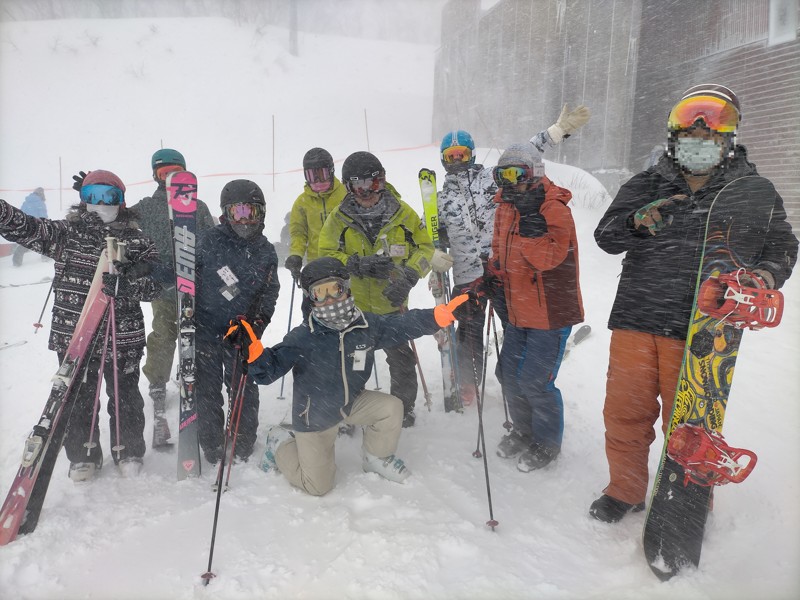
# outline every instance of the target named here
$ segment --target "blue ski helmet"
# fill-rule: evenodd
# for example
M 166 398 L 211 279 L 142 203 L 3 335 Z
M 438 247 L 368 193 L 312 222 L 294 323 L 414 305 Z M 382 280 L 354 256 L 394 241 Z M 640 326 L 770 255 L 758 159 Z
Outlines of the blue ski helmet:
M 474 153 L 475 145 L 471 135 L 467 132 L 463 130 L 455 130 L 449 132 L 444 136 L 440 145 L 440 159 L 442 164 L 448 172 L 453 172 L 465 169 L 473 165 L 475 161 Z M 453 147 L 465 147 L 469 149 L 470 156 L 468 160 L 460 163 L 456 163 L 446 160 L 445 153 L 447 149 Z

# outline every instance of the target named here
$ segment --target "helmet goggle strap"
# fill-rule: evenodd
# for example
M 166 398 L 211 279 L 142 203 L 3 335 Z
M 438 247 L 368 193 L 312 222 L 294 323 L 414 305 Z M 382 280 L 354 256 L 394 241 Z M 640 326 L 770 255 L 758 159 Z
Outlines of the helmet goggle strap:
M 357 196 L 364 198 L 375 192 L 380 191 L 384 189 L 384 183 L 385 179 L 382 171 L 374 171 L 371 175 L 364 177 L 351 177 L 347 183 L 349 190 Z
M 500 187 L 506 187 L 529 183 L 537 183 L 544 174 L 544 169 L 538 165 L 534 168 L 523 165 L 508 165 L 506 166 L 496 166 L 492 172 L 495 183 Z
M 82 185 L 80 192 L 81 201 L 87 204 L 98 205 L 121 205 L 124 201 L 124 194 L 121 189 L 115 186 L 103 184 Z
M 241 203 L 228 204 L 224 208 L 225 215 L 230 223 L 243 224 L 257 224 L 262 222 L 265 215 L 265 208 L 262 204 L 241 202 Z
M 326 167 L 317 167 L 304 170 L 305 179 L 309 184 L 316 183 L 330 182 L 333 178 L 333 169 Z
M 689 129 L 700 119 L 711 130 L 721 133 L 734 133 L 740 120 L 740 115 L 734 105 L 722 99 L 711 96 L 696 96 L 680 101 L 672 110 L 668 119 L 668 129 L 673 130 Z
M 166 181 L 167 177 L 170 173 L 177 172 L 181 172 L 185 170 L 181 165 L 163 165 L 156 168 L 155 171 L 156 178 L 160 181 Z
M 447 164 L 469 163 L 472 159 L 472 150 L 466 146 L 451 146 L 442 151 L 442 161 Z
M 348 294 L 350 288 L 349 281 L 338 278 L 331 278 L 323 280 L 311 285 L 306 293 L 310 300 L 316 304 L 320 304 L 324 302 L 329 298 L 339 301 Z

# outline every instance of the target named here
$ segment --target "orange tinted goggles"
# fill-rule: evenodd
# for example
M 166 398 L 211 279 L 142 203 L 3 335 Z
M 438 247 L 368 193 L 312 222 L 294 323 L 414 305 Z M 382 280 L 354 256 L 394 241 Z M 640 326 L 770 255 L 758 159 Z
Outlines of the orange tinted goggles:
M 156 171 L 156 177 L 162 181 L 166 181 L 168 174 L 175 172 L 180 172 L 185 170 L 182 166 L 178 165 L 165 165 L 157 168 Z
M 345 280 L 335 278 L 314 284 L 309 288 L 308 295 L 311 301 L 318 304 L 323 302 L 329 298 L 336 300 L 343 298 L 349 292 L 349 282 Z
M 472 158 L 472 153 L 471 149 L 465 146 L 451 146 L 442 151 L 442 160 L 447 164 L 468 163 Z
M 671 111 L 668 121 L 668 129 L 673 130 L 686 129 L 693 126 L 700 118 L 711 130 L 722 133 L 734 132 L 739 122 L 740 115 L 734 105 L 722 99 L 710 96 L 696 96 L 681 101 Z

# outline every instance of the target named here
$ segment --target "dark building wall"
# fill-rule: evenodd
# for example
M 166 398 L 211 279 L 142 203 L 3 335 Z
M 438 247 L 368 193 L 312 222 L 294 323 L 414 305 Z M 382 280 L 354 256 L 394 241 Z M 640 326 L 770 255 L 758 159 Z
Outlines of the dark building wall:
M 738 93 L 744 112 L 738 140 L 747 147 L 761 174 L 772 180 L 784 198 L 795 226 L 800 225 L 800 40 L 768 46 L 770 0 L 503 0 L 482 14 L 479 0 L 450 0 L 443 15 L 442 44 L 437 61 L 433 137 L 437 142 L 448 129 L 463 128 L 474 134 L 477 145 L 499 147 L 524 139 L 552 123 L 564 102 L 587 104 L 594 116 L 580 134 L 548 153 L 546 158 L 582 167 L 598 176 L 612 194 L 632 174 L 641 170 L 654 146 L 666 143 L 666 117 L 671 106 L 684 90 L 695 83 L 715 82 L 727 85 Z

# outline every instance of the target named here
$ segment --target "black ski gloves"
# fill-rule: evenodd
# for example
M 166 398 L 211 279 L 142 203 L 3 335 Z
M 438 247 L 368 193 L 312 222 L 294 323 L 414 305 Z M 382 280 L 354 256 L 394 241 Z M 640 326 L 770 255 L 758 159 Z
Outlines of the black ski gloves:
M 537 238 L 542 236 L 547 233 L 547 224 L 544 218 L 539 211 L 541 206 L 545 199 L 545 193 L 544 186 L 540 184 L 532 190 L 527 192 L 518 197 L 514 198 L 514 203 L 520 215 L 519 230 L 519 236 L 529 238 Z
M 418 274 L 412 268 L 404 266 L 397 268 L 398 274 L 402 273 L 402 276 L 396 278 L 383 290 L 383 294 L 390 302 L 393 307 L 401 307 L 407 298 L 410 291 L 419 279 Z
M 289 270 L 295 282 L 295 283 L 299 281 L 301 273 L 302 265 L 302 257 L 295 255 L 289 255 L 285 261 L 284 266 L 287 270 Z
M 113 261 L 116 273 L 103 273 L 103 291 L 107 296 L 114 297 L 135 297 L 139 292 L 138 279 L 151 275 L 152 267 L 150 263 Z
M 72 188 L 77 191 L 80 192 L 83 185 L 83 182 L 87 174 L 83 171 L 79 171 L 79 174 L 73 176 L 74 184 L 73 182 Z
M 346 264 L 347 269 L 351 275 L 359 277 L 365 277 L 388 280 L 395 269 L 395 265 L 391 258 L 385 255 L 374 255 L 362 256 L 355 254 L 350 256 Z

